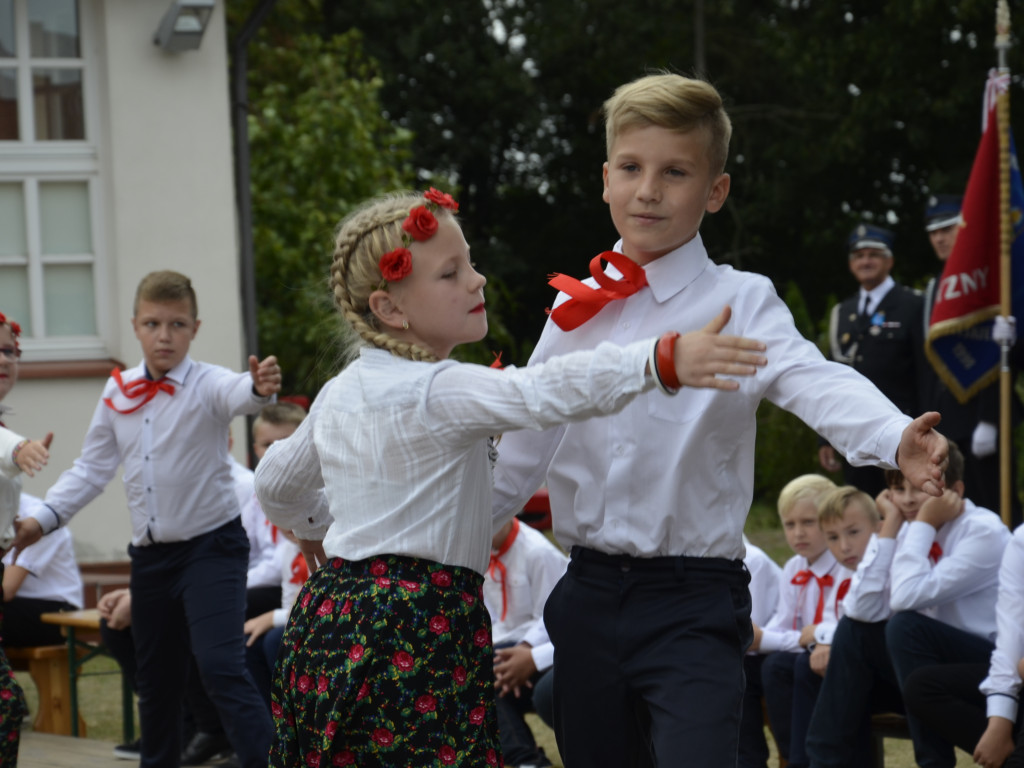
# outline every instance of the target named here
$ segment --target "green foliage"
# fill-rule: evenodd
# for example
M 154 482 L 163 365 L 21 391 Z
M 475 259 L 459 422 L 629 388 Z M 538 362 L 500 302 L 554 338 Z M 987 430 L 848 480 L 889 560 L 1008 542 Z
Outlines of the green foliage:
M 382 117 L 378 94 L 383 84 L 375 63 L 364 55 L 358 31 L 326 39 L 306 34 L 292 35 L 284 46 L 259 39 L 250 47 L 249 124 L 251 155 L 254 235 L 261 350 L 279 357 L 285 376 L 283 391 L 314 394 L 338 368 L 341 321 L 333 306 L 327 283 L 333 248 L 332 232 L 338 221 L 356 204 L 383 191 L 412 186 L 409 150 L 411 135 Z

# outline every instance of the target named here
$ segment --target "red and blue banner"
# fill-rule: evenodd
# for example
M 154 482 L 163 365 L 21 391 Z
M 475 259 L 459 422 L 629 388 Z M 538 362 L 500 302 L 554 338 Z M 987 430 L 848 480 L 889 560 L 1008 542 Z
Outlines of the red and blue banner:
M 936 371 L 954 395 L 964 403 L 998 378 L 1001 358 L 1000 345 L 991 338 L 994 318 L 1001 314 L 1000 287 L 1000 232 L 1002 217 L 1000 198 L 1000 153 L 995 94 L 1008 88 L 1009 78 L 992 72 L 987 85 L 983 133 L 964 197 L 960 230 L 937 287 L 925 350 Z M 1009 139 L 1012 314 L 1018 318 L 1024 310 L 1024 189 L 1011 132 Z

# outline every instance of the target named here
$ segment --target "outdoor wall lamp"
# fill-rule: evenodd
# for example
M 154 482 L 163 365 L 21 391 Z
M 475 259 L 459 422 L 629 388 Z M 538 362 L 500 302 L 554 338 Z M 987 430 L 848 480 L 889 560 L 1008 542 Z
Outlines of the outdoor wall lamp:
M 173 0 L 153 37 L 154 44 L 170 52 L 199 49 L 204 32 L 214 8 L 214 0 Z

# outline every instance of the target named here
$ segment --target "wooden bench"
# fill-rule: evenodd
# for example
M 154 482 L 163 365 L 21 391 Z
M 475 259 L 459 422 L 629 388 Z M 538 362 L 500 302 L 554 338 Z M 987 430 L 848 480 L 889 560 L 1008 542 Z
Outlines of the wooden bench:
M 71 735 L 73 731 L 72 725 L 69 659 L 67 645 L 48 645 L 19 648 L 8 648 L 4 651 L 14 670 L 28 670 L 38 690 L 38 710 L 33 726 L 36 731 L 62 735 Z M 79 714 L 78 734 L 85 737 L 85 723 Z
M 910 740 L 911 737 L 906 719 L 903 715 L 895 713 L 879 713 L 871 716 L 871 729 L 872 751 L 874 762 L 873 768 L 885 768 L 884 738 L 893 738 Z

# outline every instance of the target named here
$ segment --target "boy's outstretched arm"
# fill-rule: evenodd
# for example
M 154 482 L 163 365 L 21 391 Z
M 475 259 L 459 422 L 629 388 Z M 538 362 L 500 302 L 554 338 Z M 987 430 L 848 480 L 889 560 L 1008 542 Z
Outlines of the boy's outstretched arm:
M 249 366 L 255 392 L 264 397 L 276 394 L 281 388 L 281 371 L 277 362 L 276 356 L 270 356 L 259 362 L 255 355 L 249 355 Z
M 948 440 L 934 429 L 942 421 L 938 412 L 928 412 L 915 419 L 904 429 L 897 452 L 896 461 L 905 478 L 914 486 L 920 488 L 933 496 L 941 496 L 944 488 L 943 474 L 948 464 Z

